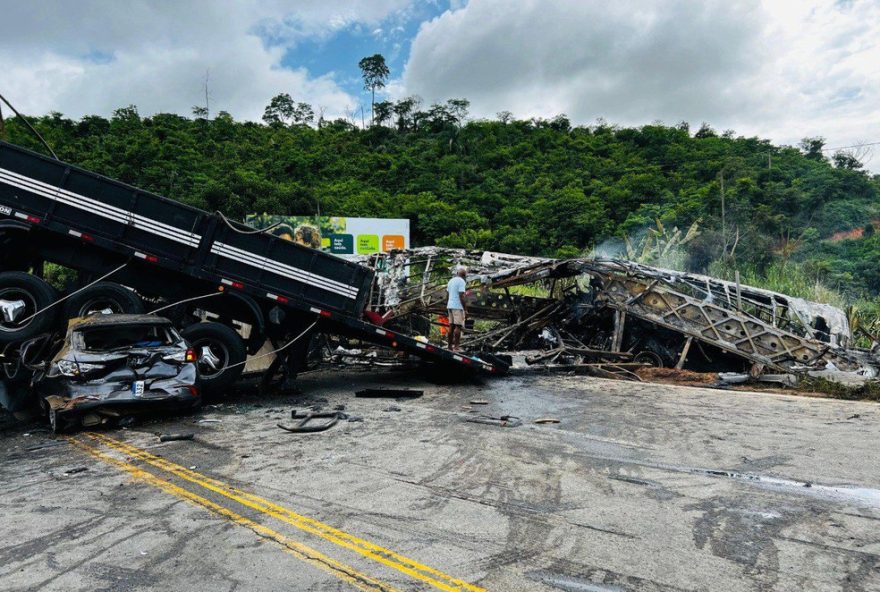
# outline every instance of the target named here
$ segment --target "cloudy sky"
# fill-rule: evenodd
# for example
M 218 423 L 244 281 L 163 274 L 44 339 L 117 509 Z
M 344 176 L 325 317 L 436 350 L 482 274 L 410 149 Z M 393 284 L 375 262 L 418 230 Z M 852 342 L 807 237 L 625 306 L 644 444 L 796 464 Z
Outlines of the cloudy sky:
M 258 120 L 271 96 L 284 91 L 323 110 L 330 117 L 356 113 L 370 101 L 361 88 L 357 61 L 373 52 L 385 55 L 393 73 L 387 96 L 419 95 L 427 103 L 458 96 L 470 99 L 474 117 L 491 117 L 505 109 L 520 117 L 550 117 L 564 112 L 576 123 L 591 124 L 598 118 L 622 125 L 688 121 L 695 130 L 704 120 L 716 128 L 792 144 L 807 136 L 826 136 L 829 148 L 880 141 L 880 0 L 666 0 L 662 1 L 522 0 L 81 0 L 0 0 L 0 92 L 31 115 L 59 111 L 74 118 L 89 114 L 108 115 L 117 107 L 135 103 L 143 114 L 168 111 L 189 114 L 193 105 L 203 104 L 206 72 L 212 111 L 227 110 L 237 118 Z M 879 144 L 867 164 L 880 173 Z

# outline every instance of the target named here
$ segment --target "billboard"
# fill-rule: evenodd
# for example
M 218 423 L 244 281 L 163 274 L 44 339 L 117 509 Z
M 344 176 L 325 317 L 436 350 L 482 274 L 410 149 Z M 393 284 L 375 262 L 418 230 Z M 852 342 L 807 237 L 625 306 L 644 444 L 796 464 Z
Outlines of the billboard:
M 409 219 L 356 218 L 333 216 L 291 216 L 268 214 L 248 214 L 245 219 L 246 223 L 259 229 L 272 227 L 271 234 L 317 249 L 347 258 L 381 252 L 387 252 L 398 249 L 406 249 L 410 247 Z

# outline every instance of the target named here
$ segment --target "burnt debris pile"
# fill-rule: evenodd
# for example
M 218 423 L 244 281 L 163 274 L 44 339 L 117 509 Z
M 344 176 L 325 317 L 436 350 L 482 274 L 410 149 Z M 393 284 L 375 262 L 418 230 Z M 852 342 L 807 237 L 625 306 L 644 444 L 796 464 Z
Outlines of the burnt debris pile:
M 446 283 L 454 266 L 463 265 L 468 269 L 467 313 L 474 322 L 461 343 L 465 349 L 487 355 L 509 354 L 523 366 L 580 370 L 590 374 L 636 379 L 635 370 L 647 366 L 718 372 L 747 373 L 753 377 L 783 374 L 794 376 L 817 374 L 844 379 L 867 379 L 876 376 L 880 360 L 873 350 L 855 347 L 846 314 L 835 307 L 711 277 L 658 268 L 623 260 L 589 258 L 556 260 L 480 251 L 428 247 L 366 256 L 362 262 L 377 271 L 369 306 L 391 326 L 426 337 L 445 331 Z

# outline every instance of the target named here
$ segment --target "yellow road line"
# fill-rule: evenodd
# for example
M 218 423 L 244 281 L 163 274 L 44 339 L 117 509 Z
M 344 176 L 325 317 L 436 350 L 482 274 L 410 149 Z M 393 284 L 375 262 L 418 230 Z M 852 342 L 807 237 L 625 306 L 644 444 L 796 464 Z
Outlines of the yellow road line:
M 359 572 L 353 568 L 321 553 L 280 533 L 236 513 L 226 508 L 126 462 L 113 457 L 81 441 L 67 437 L 69 443 L 97 459 L 123 470 L 137 480 L 153 486 L 165 492 L 193 503 L 254 532 L 260 536 L 280 544 L 286 552 L 311 565 L 344 581 L 365 592 L 400 592 L 394 587 Z
M 360 554 L 446 592 L 487 592 L 485 589 L 453 577 L 440 571 L 314 519 L 300 514 L 256 495 L 241 491 L 231 486 L 186 468 L 134 446 L 98 433 L 87 433 L 86 435 L 110 447 L 211 491 L 345 548 Z

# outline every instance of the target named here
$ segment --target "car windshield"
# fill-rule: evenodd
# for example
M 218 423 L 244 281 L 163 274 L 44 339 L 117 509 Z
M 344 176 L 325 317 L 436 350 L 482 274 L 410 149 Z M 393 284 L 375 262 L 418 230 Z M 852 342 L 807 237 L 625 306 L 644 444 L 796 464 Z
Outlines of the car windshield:
M 107 351 L 131 348 L 158 347 L 174 345 L 179 339 L 171 327 L 164 325 L 142 324 L 144 325 L 126 325 L 95 327 L 79 330 L 73 333 L 71 341 L 75 349 L 86 351 Z

